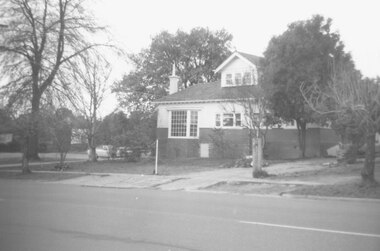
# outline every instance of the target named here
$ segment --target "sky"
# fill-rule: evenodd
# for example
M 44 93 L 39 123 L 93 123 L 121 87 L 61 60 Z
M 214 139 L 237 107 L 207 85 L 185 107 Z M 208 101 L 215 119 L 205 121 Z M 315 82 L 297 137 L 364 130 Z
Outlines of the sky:
M 309 1 L 305 0 L 235 0 L 231 1 L 219 0 L 189 0 L 185 1 L 177 0 L 97 0 L 92 2 L 93 13 L 100 23 L 108 26 L 110 33 L 117 44 L 129 53 L 136 53 L 150 45 L 151 38 L 165 30 L 174 33 L 179 29 L 188 31 L 195 27 L 207 27 L 212 30 L 224 29 L 233 35 L 232 46 L 240 51 L 262 56 L 271 38 L 282 34 L 290 23 L 296 21 L 310 19 L 313 15 L 318 14 L 333 20 L 332 31 L 338 31 L 345 46 L 346 52 L 350 52 L 357 67 L 365 77 L 373 77 L 380 76 L 380 17 L 379 13 L 380 1 L 372 0 L 348 0 L 344 1 L 330 0 Z M 114 71 L 111 81 L 119 80 L 133 68 L 125 59 L 114 59 L 113 64 Z M 117 105 L 114 95 L 108 94 L 103 106 L 101 113 L 105 115 L 113 110 Z

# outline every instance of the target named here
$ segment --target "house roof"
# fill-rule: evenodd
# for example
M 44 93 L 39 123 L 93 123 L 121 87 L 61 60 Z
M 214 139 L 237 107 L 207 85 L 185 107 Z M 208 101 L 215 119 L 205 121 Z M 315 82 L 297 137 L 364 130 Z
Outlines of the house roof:
M 258 87 L 250 85 L 251 86 L 221 87 L 221 82 L 219 81 L 209 83 L 202 83 L 191 86 L 183 90 L 178 92 L 171 95 L 165 96 L 153 102 L 157 104 L 172 103 L 187 103 L 210 102 L 217 102 L 242 98 L 246 95 L 248 95 L 258 89 Z
M 258 56 L 251 54 L 241 52 L 237 52 L 241 55 L 247 59 L 254 64 L 257 65 L 261 62 L 260 61 L 262 58 Z
M 241 59 L 249 64 L 253 66 L 257 66 L 259 64 L 261 57 L 260 57 L 250 54 L 236 51 L 225 60 L 222 64 L 215 69 L 215 72 L 219 72 L 226 66 L 236 57 L 240 58 Z

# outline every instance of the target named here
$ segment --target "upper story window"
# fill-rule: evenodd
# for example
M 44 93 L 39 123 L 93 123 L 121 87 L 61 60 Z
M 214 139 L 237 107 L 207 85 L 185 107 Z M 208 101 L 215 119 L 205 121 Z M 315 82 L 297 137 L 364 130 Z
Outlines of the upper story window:
M 246 85 L 251 85 L 252 81 L 252 74 L 249 72 L 245 72 L 244 75 L 243 80 L 243 84 Z
M 170 136 L 171 137 L 176 138 L 174 137 L 183 138 L 194 138 L 198 137 L 198 111 L 188 110 L 173 110 L 172 112 L 171 110 Z
M 232 74 L 226 74 L 226 85 L 231 85 L 229 86 L 233 85 L 233 83 Z
M 254 85 L 256 82 L 254 78 L 254 75 L 252 71 L 241 71 L 243 72 L 227 73 L 225 75 L 225 81 L 224 85 L 227 86 L 231 86 L 250 85 Z
M 235 85 L 238 85 L 236 86 L 241 85 L 242 85 L 242 74 L 240 73 L 235 73 Z

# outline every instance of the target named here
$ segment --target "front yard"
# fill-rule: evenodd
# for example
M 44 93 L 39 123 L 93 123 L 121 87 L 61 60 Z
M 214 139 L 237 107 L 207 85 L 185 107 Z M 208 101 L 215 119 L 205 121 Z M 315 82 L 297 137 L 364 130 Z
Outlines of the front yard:
M 207 188 L 207 190 L 220 191 L 248 194 L 272 194 L 281 195 L 286 194 L 366 198 L 375 198 L 380 199 L 380 186 L 374 187 L 366 187 L 361 185 L 360 170 L 364 164 L 361 158 L 358 163 L 348 165 L 336 164 L 334 158 L 328 159 L 311 159 L 281 162 L 271 162 L 269 166 L 264 168 L 270 175 L 268 178 L 257 180 L 252 179 L 252 168 L 230 168 L 234 162 L 230 160 L 194 159 L 160 160 L 158 164 L 158 175 L 168 175 L 188 177 L 203 177 L 220 181 L 218 184 Z M 20 163 L 16 158 L 0 159 L 0 178 L 46 180 L 52 181 L 73 178 L 91 173 L 112 173 L 149 175 L 153 174 L 155 161 L 151 158 L 145 158 L 138 162 L 128 162 L 122 159 L 106 160 L 101 160 L 95 163 L 77 159 L 68 159 L 75 162 L 69 162 L 69 168 L 62 172 L 56 169 L 54 164 L 47 162 L 52 160 L 51 156 L 45 156 L 42 160 L 31 166 L 32 171 L 48 171 L 48 173 L 35 172 L 27 175 L 22 175 L 20 166 L 4 165 L 8 160 L 9 164 Z M 376 180 L 380 182 L 380 161 L 379 157 L 376 161 L 375 176 Z
M 146 158 L 138 162 L 129 162 L 122 159 L 117 159 L 107 160 L 101 159 L 96 162 L 83 161 L 73 162 L 68 162 L 69 168 L 65 171 L 72 172 L 97 173 L 117 173 L 140 174 L 149 175 L 154 173 L 155 163 L 154 159 L 150 158 Z M 208 171 L 223 168 L 223 164 L 230 161 L 221 159 L 216 160 L 210 159 L 183 159 L 179 160 L 160 160 L 158 163 L 158 173 L 161 175 L 177 175 L 195 172 Z M 49 158 L 47 159 L 43 159 L 31 166 L 32 171 L 56 171 L 55 164 L 47 163 L 53 159 Z M 1 167 L 0 169 L 13 170 L 20 170 L 20 167 L 17 166 Z M 9 163 L 13 164 L 17 163 L 21 161 L 13 158 Z M 1 163 L 4 164 L 4 159 Z
M 356 164 L 341 164 L 337 165 L 334 159 L 320 160 L 322 159 L 313 159 L 309 160 L 303 160 L 284 163 L 267 167 L 266 169 L 271 176 L 263 180 L 263 183 L 243 182 L 222 182 L 214 186 L 207 188 L 208 190 L 221 191 L 226 191 L 245 194 L 266 194 L 281 195 L 285 194 L 311 196 L 326 196 L 337 197 L 360 198 L 373 198 L 380 199 L 380 185 L 368 187 L 369 186 L 363 186 L 361 182 L 360 171 L 363 165 L 363 159 L 358 160 Z M 311 182 L 320 183 L 320 185 L 276 184 L 265 183 L 265 180 L 296 182 Z M 378 157 L 376 162 L 375 173 L 375 179 L 380 183 L 380 162 Z

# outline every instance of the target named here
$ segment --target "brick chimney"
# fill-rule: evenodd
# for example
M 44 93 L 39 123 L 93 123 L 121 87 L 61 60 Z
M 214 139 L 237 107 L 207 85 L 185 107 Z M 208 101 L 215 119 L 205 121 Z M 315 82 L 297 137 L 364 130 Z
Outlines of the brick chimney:
M 176 77 L 175 68 L 175 64 L 173 63 L 172 71 L 172 75 L 170 76 L 169 77 L 170 82 L 169 85 L 169 95 L 173 94 L 177 92 L 178 92 L 178 87 L 179 79 L 180 79 L 177 75 Z

